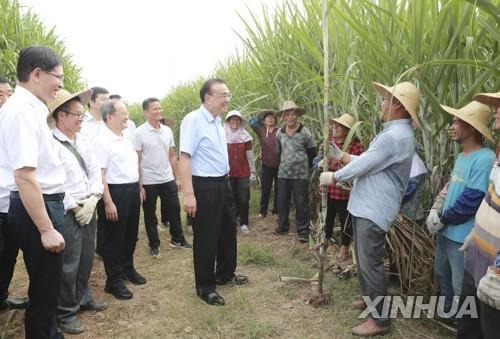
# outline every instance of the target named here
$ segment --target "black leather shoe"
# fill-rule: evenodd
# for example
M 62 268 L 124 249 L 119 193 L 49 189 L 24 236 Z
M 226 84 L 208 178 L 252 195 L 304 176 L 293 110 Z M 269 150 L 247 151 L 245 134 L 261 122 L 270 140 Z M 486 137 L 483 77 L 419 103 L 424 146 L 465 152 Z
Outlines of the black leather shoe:
M 243 275 L 234 275 L 230 280 L 218 278 L 216 280 L 216 284 L 219 285 L 232 284 L 239 285 L 243 285 L 248 283 L 248 277 Z
M 104 290 L 106 292 L 111 294 L 116 298 L 120 300 L 128 300 L 133 298 L 133 294 L 127 287 L 123 285 L 119 286 L 111 286 L 113 287 L 106 286 Z
M 0 309 L 25 309 L 28 305 L 29 301 L 28 297 L 23 298 L 9 297 L 0 305 Z
M 146 284 L 147 280 L 136 271 L 134 270 L 133 272 L 125 273 L 125 275 L 126 279 L 133 283 L 135 285 L 141 285 Z
M 205 293 L 201 294 L 200 297 L 203 300 L 207 303 L 211 305 L 221 305 L 219 306 L 225 305 L 225 302 L 222 296 L 220 296 L 217 292 L 213 291 L 214 292 Z

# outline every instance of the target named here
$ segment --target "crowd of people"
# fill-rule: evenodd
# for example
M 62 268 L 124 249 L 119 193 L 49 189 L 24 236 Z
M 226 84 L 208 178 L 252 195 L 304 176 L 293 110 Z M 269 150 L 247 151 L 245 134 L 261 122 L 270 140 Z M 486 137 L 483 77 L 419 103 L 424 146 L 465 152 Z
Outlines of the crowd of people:
M 89 283 L 95 254 L 102 258 L 106 276 L 105 291 L 121 301 L 134 298 L 125 281 L 139 286 L 147 283 L 134 264 L 141 205 L 151 257 L 159 258 L 161 241 L 158 232 L 157 201 L 160 197 L 161 223 L 170 225 L 170 247 L 192 249 L 196 294 L 209 305 L 225 305 L 225 300 L 216 290 L 217 285 L 249 283 L 248 277 L 237 273 L 237 231 L 244 235 L 253 232 L 249 220 L 250 190 L 257 180 L 252 136 L 246 128 L 248 123 L 258 137 L 261 192 L 258 217 L 267 220 L 270 201 L 273 193 L 271 214 L 277 225 L 273 235 L 280 236 L 289 234 L 292 195 L 298 242 L 309 243 L 309 193 L 311 168 L 323 168 L 319 180 L 321 188 L 329 192 L 325 226 L 326 238 L 333 242 L 333 226 L 337 216 L 341 226 L 340 246 L 336 258 L 337 263 L 348 261 L 352 242 L 356 258 L 361 295 L 375 300 L 388 294 L 384 275 L 385 237 L 398 213 L 402 213 L 419 223 L 426 224 L 430 234 L 436 234 L 435 274 L 441 295 L 446 297 L 445 312 L 471 295 L 477 299 L 479 318 L 446 319 L 451 323 L 458 321 L 458 338 L 494 337 L 500 328 L 500 158 L 486 146 L 484 140 L 494 141 L 487 126 L 492 108 L 496 112 L 495 129 L 500 129 L 500 93 L 479 93 L 471 103 L 459 109 L 441 106 L 452 117 L 451 136 L 461 147 L 448 183 L 439 194 L 426 219 L 420 201 L 420 195 L 427 171 L 416 151 L 414 128 L 421 127 L 417 113 L 421 93 L 414 84 L 404 82 L 391 87 L 374 82 L 373 86 L 382 98 L 380 116 L 383 127 L 366 149 L 357 137 L 348 138 L 357 121 L 348 113 L 330 119 L 329 147 L 318 155 L 313 134 L 299 119 L 307 111 L 292 101 L 283 102 L 279 110 L 265 109 L 246 120 L 237 109 L 226 113 L 232 96 L 225 81 L 215 78 L 207 80 L 200 90 L 200 107 L 185 116 L 180 125 L 179 156 L 176 150 L 171 120 L 166 125 L 161 104 L 157 98 L 147 98 L 141 105 L 147 121 L 137 127 L 129 118 L 127 106 L 118 95 L 112 95 L 102 86 L 71 94 L 63 88 L 64 75 L 62 58 L 45 46 L 29 46 L 20 51 L 17 67 L 17 83 L 14 93 L 8 80 L 0 76 L 0 308 L 25 308 L 25 333 L 27 338 L 63 338 L 62 332 L 74 334 L 85 332 L 77 313 L 88 310 L 104 311 L 108 303 L 94 298 Z M 20 248 L 29 278 L 28 298 L 15 298 L 7 294 Z M 387 333 L 391 330 L 390 318 L 373 316 L 351 330 L 357 335 L 369 336 Z M 193 245 L 186 241 L 181 223 L 181 210 L 186 211 L 193 233 Z M 359 299 L 351 306 L 356 309 L 366 309 L 365 300 Z M 381 316 L 384 303 L 380 302 L 374 306 Z M 353 182 L 352 190 L 347 188 L 346 182 Z M 184 197 L 182 207 L 179 198 L 180 191 Z

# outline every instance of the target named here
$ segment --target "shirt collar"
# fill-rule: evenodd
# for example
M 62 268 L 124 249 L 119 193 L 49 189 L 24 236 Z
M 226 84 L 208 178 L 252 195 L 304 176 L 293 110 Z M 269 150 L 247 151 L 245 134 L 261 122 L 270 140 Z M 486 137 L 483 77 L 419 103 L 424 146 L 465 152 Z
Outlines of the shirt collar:
M 206 108 L 203 104 L 200 106 L 200 110 L 202 114 L 209 123 L 214 122 L 220 122 L 221 120 L 220 116 L 214 117 Z
M 122 131 L 122 136 L 117 135 L 106 125 L 105 124 L 104 133 L 108 135 L 108 137 L 112 140 L 119 140 L 123 139 L 123 132 L 125 131 Z
M 148 122 L 150 121 L 146 121 L 147 126 L 150 131 L 159 132 L 161 132 L 163 129 L 163 127 L 161 123 L 160 124 L 160 129 L 158 130 L 153 126 Z
M 57 127 L 52 130 L 53 135 L 59 140 L 62 141 L 66 141 L 73 142 L 61 131 L 60 131 Z
M 398 125 L 411 125 L 411 119 L 396 119 L 398 120 L 394 120 L 387 122 L 386 121 L 383 125 L 383 128 L 384 130 L 392 127 Z
M 20 85 L 17 85 L 15 91 L 16 95 L 18 95 L 24 98 L 24 100 L 34 107 L 43 108 L 47 115 L 49 111 L 46 105 L 31 92 L 25 88 Z

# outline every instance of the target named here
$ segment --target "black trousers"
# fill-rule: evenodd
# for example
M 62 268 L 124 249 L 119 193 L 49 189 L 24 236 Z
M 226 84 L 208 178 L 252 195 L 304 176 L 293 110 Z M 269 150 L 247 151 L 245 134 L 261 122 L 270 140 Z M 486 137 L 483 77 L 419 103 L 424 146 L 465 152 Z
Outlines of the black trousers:
M 237 214 L 240 220 L 240 225 L 248 225 L 249 206 L 250 196 L 250 178 L 234 178 L 230 177 L 229 180 L 234 197 L 236 206 Z
M 281 231 L 288 231 L 290 227 L 289 215 L 290 207 L 290 201 L 293 192 L 295 210 L 296 208 L 296 225 L 298 234 L 304 236 L 309 236 L 309 223 L 310 219 L 309 214 L 308 191 L 308 180 L 304 179 L 292 179 L 278 178 L 278 229 Z
M 236 211 L 233 193 L 226 177 L 211 178 L 193 176 L 193 185 L 197 206 L 196 214 L 193 220 L 193 252 L 196 290 L 199 295 L 214 291 L 216 287 L 215 278 L 226 280 L 233 278 L 236 269 L 237 257 L 236 222 Z
M 270 167 L 263 164 L 262 163 L 261 181 L 261 190 L 260 209 L 260 213 L 267 216 L 268 205 L 269 203 L 271 190 L 274 182 L 274 189 L 273 206 L 272 213 L 276 214 L 278 210 L 278 203 L 277 199 L 278 195 L 278 180 L 277 176 L 278 172 L 278 167 Z
M 28 291 L 29 303 L 25 313 L 25 338 L 59 338 L 56 320 L 57 303 L 59 294 L 63 261 L 63 252 L 53 253 L 46 251 L 42 245 L 40 233 L 25 209 L 19 195 L 15 196 L 11 193 L 8 221 L 12 241 L 23 251 L 23 257 L 29 277 L 29 287 Z M 64 222 L 64 209 L 62 201 L 64 194 L 44 195 L 46 210 L 56 230 L 60 230 Z
M 175 180 L 161 184 L 143 185 L 146 192 L 146 199 L 143 203 L 144 219 L 146 232 L 148 237 L 150 248 L 156 248 L 160 246 L 160 240 L 158 235 L 156 211 L 158 197 L 160 197 L 161 203 L 161 216 L 170 222 L 170 226 L 169 229 L 172 240 L 176 242 L 184 241 L 184 237 L 181 225 L 180 210 L 180 205 L 178 195 L 178 189 Z
M 335 218 L 338 214 L 341 227 L 341 245 L 345 246 L 349 246 L 351 242 L 353 236 L 352 225 L 352 218 L 350 214 L 347 209 L 348 200 L 344 200 L 332 199 L 328 196 L 327 211 L 325 224 L 325 228 L 326 238 L 328 239 L 332 238 L 333 233 L 333 229 Z
M 457 338 L 462 339 L 491 339 L 498 338 L 500 334 L 500 310 L 497 310 L 482 302 L 477 297 L 477 290 L 472 275 L 464 270 L 464 274 L 458 310 L 464 302 L 466 296 L 474 296 L 478 314 L 478 318 L 473 318 L 467 314 L 458 319 Z
M 98 219 L 97 224 L 97 236 L 102 238 L 96 242 L 100 247 L 99 252 L 102 256 L 107 277 L 106 286 L 111 287 L 123 285 L 123 274 L 134 272 L 133 256 L 135 251 L 138 233 L 138 229 L 140 210 L 140 196 L 138 183 L 132 183 L 130 184 L 108 184 L 110 195 L 117 209 L 118 217 L 118 221 L 112 222 L 106 219 L 104 204 L 101 198 L 97 206 Z
M 7 213 L 0 213 L 0 239 L 1 244 L 0 249 L 0 302 L 5 301 L 8 296 L 8 289 L 12 279 L 19 249 L 17 243 L 12 238 L 8 223 Z

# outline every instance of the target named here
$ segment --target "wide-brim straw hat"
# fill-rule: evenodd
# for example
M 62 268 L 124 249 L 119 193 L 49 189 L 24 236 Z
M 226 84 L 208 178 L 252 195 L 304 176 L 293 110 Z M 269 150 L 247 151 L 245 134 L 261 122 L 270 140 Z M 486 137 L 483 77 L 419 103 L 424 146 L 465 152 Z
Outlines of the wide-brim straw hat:
M 56 94 L 55 98 L 46 102 L 46 104 L 49 110 L 49 113 L 47 118 L 47 122 L 50 127 L 54 127 L 55 123 L 53 115 L 56 110 L 62 105 L 71 100 L 78 97 L 83 105 L 86 106 L 90 100 L 92 93 L 92 89 L 88 89 L 72 94 L 64 89 L 60 89 Z
M 493 143 L 493 139 L 492 135 L 488 129 L 488 123 L 490 115 L 490 109 L 488 106 L 476 101 L 473 101 L 465 106 L 459 109 L 452 108 L 444 105 L 440 105 L 446 112 L 464 121 L 470 125 L 479 132 L 487 139 Z
M 273 115 L 276 119 L 276 111 L 272 109 L 265 109 L 257 113 L 257 117 L 262 120 L 268 115 Z
M 240 118 L 242 122 L 245 122 L 245 120 L 242 116 L 240 112 L 236 110 L 233 110 L 227 113 L 225 120 L 227 122 L 231 117 L 236 116 Z
M 357 121 L 356 118 L 347 113 L 343 113 L 339 118 L 331 118 L 328 120 L 333 121 L 349 129 L 351 129 Z
M 500 105 L 500 92 L 495 92 L 497 93 L 480 93 L 476 94 L 473 98 L 474 100 L 486 105 L 495 107 L 499 107 Z
M 389 87 L 376 82 L 372 82 L 375 89 L 380 95 L 389 94 L 394 96 L 403 106 L 410 115 L 417 127 L 421 127 L 420 123 L 418 119 L 417 112 L 418 107 L 420 98 L 420 92 L 415 85 L 409 82 L 404 82 L 397 84 L 393 87 Z
M 277 116 L 282 116 L 285 111 L 293 110 L 296 111 L 299 116 L 303 115 L 305 113 L 305 109 L 296 105 L 296 103 L 292 101 L 285 101 L 281 106 L 280 110 L 277 112 Z

